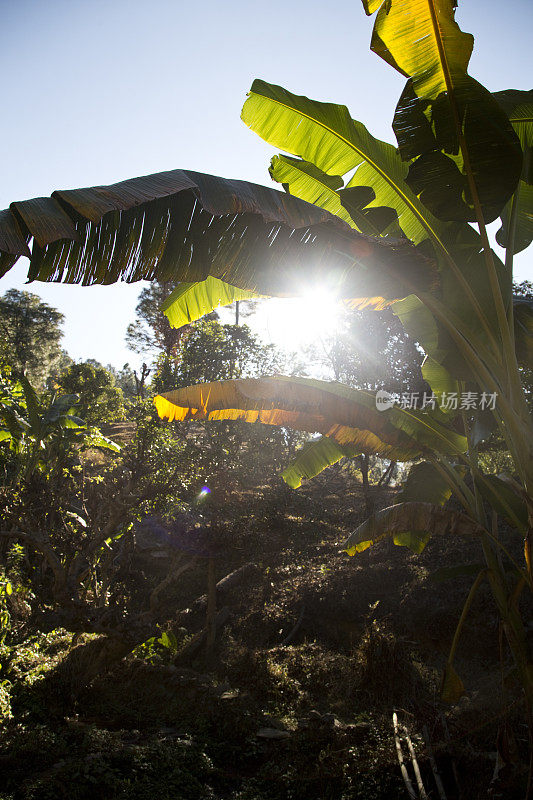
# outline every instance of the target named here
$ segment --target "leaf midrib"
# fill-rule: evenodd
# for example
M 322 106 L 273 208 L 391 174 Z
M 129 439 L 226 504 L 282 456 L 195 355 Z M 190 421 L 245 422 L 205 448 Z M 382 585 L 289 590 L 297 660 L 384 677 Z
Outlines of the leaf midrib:
M 342 204 L 341 199 L 337 190 L 333 189 L 329 186 L 319 179 L 311 176 L 307 173 L 299 168 L 299 166 L 293 165 L 291 165 L 295 171 L 309 179 L 314 181 L 325 189 L 329 193 L 336 196 L 339 201 L 340 205 L 345 209 L 347 214 L 357 227 L 357 223 L 353 218 L 351 214 Z M 375 235 L 379 237 L 381 234 L 369 220 L 368 222 L 369 226 L 373 228 L 376 231 Z M 360 213 L 364 216 L 363 212 Z
M 370 165 L 386 182 L 404 202 L 421 223 L 441 249 L 444 254 L 451 258 L 451 255 L 446 247 L 432 227 L 404 193 L 387 175 L 378 165 L 359 148 L 343 136 L 332 129 L 324 123 L 314 118 L 302 111 L 297 111 L 292 107 L 280 101 L 267 96 L 258 92 L 253 93 L 293 113 L 298 114 L 321 127 L 328 132 L 334 137 L 342 141 L 351 149 L 363 157 L 364 161 Z

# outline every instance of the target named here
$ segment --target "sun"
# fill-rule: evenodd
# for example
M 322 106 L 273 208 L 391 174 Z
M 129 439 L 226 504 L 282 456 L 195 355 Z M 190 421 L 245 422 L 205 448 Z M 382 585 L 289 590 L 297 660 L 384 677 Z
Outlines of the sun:
M 344 305 L 331 291 L 324 287 L 317 286 L 305 291 L 299 298 L 273 298 L 263 303 L 258 311 L 258 323 L 263 327 L 268 338 L 273 342 L 289 350 L 298 350 L 330 337 L 339 330 L 343 317 Z

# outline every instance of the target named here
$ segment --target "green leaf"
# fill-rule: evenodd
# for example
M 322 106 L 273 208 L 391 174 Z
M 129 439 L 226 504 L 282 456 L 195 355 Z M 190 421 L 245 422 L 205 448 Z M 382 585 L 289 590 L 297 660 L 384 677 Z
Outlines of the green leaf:
M 533 145 L 533 90 L 526 91 L 520 90 L 504 90 L 493 94 L 494 98 L 504 110 L 518 136 L 524 155 L 529 157 L 524 160 L 521 179 L 529 184 L 533 184 L 533 164 L 531 160 L 531 149 Z
M 388 537 L 393 538 L 400 543 L 411 541 L 412 533 L 416 534 L 419 541 L 423 543 L 426 536 L 451 534 L 482 536 L 486 531 L 477 522 L 465 514 L 451 511 L 429 503 L 419 502 L 409 502 L 391 506 L 376 513 L 363 523 L 349 536 L 344 546 L 347 553 L 352 556 L 366 549 L 381 540 Z
M 408 81 L 397 107 L 393 125 L 402 158 L 411 161 L 406 182 L 429 210 L 439 219 L 453 221 L 476 221 L 476 216 L 466 170 L 459 147 L 459 138 L 453 123 L 454 118 L 447 93 L 430 101 L 416 97 L 412 81 Z M 454 90 L 454 102 L 457 107 L 458 118 L 462 120 L 461 133 L 468 152 L 469 164 L 486 223 L 495 220 L 516 189 L 522 167 L 522 154 L 518 138 L 509 120 L 492 95 L 476 81 L 465 73 L 456 83 Z
M 304 160 L 282 155 L 277 155 L 272 158 L 269 172 L 273 180 L 282 184 L 286 191 L 292 195 L 325 209 L 339 217 L 351 226 L 368 233 L 358 224 L 361 220 L 354 220 L 348 212 L 343 208 L 338 190 L 343 188 L 344 184 L 342 177 L 338 175 L 329 175 L 314 164 Z M 379 232 L 371 231 L 375 234 Z
M 44 415 L 43 420 L 44 424 L 52 424 L 59 421 L 60 417 L 73 413 L 75 407 L 79 400 L 79 396 L 76 394 L 66 394 L 54 398 L 50 406 Z
M 451 496 L 452 488 L 439 470 L 431 462 L 422 462 L 412 466 L 406 480 L 396 498 L 398 503 L 402 503 L 422 501 L 442 506 Z M 461 467 L 458 471 L 464 474 L 465 470 Z
M 370 187 L 376 198 L 367 206 L 389 207 L 396 211 L 400 227 L 407 238 L 416 244 L 430 237 L 442 250 L 446 250 L 445 239 L 453 241 L 453 226 L 444 224 L 431 215 L 405 182 L 408 170 L 394 147 L 373 137 L 363 124 L 352 119 L 346 106 L 314 101 L 306 97 L 295 95 L 278 86 L 255 79 L 240 116 L 246 124 L 270 144 L 304 159 L 326 174 L 337 178 L 357 168 L 346 188 Z
M 338 191 L 341 195 L 353 189 L 359 193 L 365 189 L 373 192 L 374 200 L 364 207 L 365 212 L 374 208 L 394 209 L 403 233 L 416 244 L 432 242 L 441 270 L 442 304 L 453 311 L 466 336 L 479 354 L 487 344 L 487 336 L 480 324 L 480 316 L 475 306 L 476 301 L 488 321 L 496 316 L 490 283 L 484 278 L 485 270 L 481 237 L 467 224 L 441 222 L 432 215 L 406 183 L 407 167 L 392 146 L 374 139 L 362 124 L 350 119 L 347 107 L 313 101 L 290 93 L 280 87 L 256 80 L 241 113 L 243 120 L 268 142 L 299 156 L 335 181 L 327 187 L 326 200 L 331 208 L 331 194 L 344 170 L 356 169 L 346 189 Z M 431 326 L 435 328 L 436 352 L 431 352 L 424 337 L 416 331 L 414 337 L 434 359 L 456 379 L 465 380 L 471 378 L 471 369 L 457 349 L 448 331 L 427 312 Z M 377 276 L 374 268 L 371 275 L 363 276 L 356 297 L 375 297 L 420 295 L 423 290 L 417 276 L 388 271 L 393 284 L 383 286 L 378 294 L 376 287 Z M 510 296 L 511 284 L 508 272 L 496 257 L 496 263 L 505 303 Z M 294 186 L 304 186 L 310 192 L 309 183 L 295 181 Z M 315 201 L 323 195 L 315 193 L 306 195 Z M 284 168 L 295 163 L 284 160 Z M 287 175 L 278 175 L 286 182 Z
M 515 347 L 518 361 L 527 368 L 533 363 L 533 300 L 522 298 L 515 298 L 513 302 L 514 312 Z
M 444 672 L 441 689 L 441 698 L 445 703 L 454 704 L 458 702 L 465 692 L 465 688 L 461 679 L 450 662 L 447 662 Z
M 454 5 L 447 0 L 390 0 L 384 2 L 363 3 L 368 15 L 379 8 L 372 36 L 371 49 L 402 74 L 412 78 L 416 94 L 420 97 L 433 99 L 448 91 L 443 53 L 452 77 L 465 75 L 473 48 L 474 36 L 461 31 L 454 18 Z
M 330 466 L 336 463 L 344 457 L 355 457 L 360 451 L 350 445 L 341 446 L 328 437 L 323 436 L 306 444 L 300 449 L 296 456 L 282 472 L 281 477 L 293 489 L 300 487 L 303 479 L 311 479 Z
M 384 206 L 377 206 L 371 205 L 375 200 L 376 196 L 372 187 L 356 185 L 339 191 L 339 195 L 343 208 L 347 211 L 359 230 L 370 235 L 378 235 L 385 238 L 400 239 L 405 238 L 399 224 L 398 213 L 394 208 Z
M 416 159 L 410 166 L 407 182 L 432 213 L 440 219 L 474 221 L 476 217 L 469 189 L 468 172 L 473 176 L 485 219 L 490 222 L 497 216 L 514 191 L 520 174 L 522 158 L 517 138 L 506 116 L 487 90 L 466 73 L 473 47 L 473 37 L 460 29 L 455 20 L 455 5 L 448 0 L 388 0 L 382 4 L 373 2 L 372 10 L 379 8 L 373 31 L 371 48 L 391 66 L 409 79 L 398 104 L 393 125 L 403 159 Z M 458 144 L 461 135 L 466 146 L 469 162 L 468 171 Z
M 26 405 L 28 411 L 28 415 L 31 426 L 33 436 L 37 437 L 41 436 L 41 426 L 40 404 L 36 393 L 26 377 L 25 376 L 20 379 L 20 382 L 23 388 Z
M 427 355 L 421 367 L 422 375 L 431 388 L 434 393 L 442 396 L 443 392 L 447 395 L 454 393 L 460 395 L 462 384 L 450 375 L 450 373 L 439 363 L 429 355 Z M 454 414 L 458 412 L 451 409 L 448 413 Z
M 510 525 L 517 528 L 525 534 L 528 529 L 528 510 L 524 499 L 515 492 L 509 484 L 499 476 L 476 473 L 475 478 L 475 484 L 482 496 L 499 515 L 505 518 Z
M 5 584 L 5 589 L 6 593 L 8 596 L 12 595 L 13 589 L 12 590 L 12 585 L 8 580 Z
M 477 409 L 471 413 L 473 416 L 473 424 L 471 428 L 470 439 L 472 448 L 477 448 L 480 443 L 488 439 L 497 428 L 497 421 L 492 411 L 485 409 Z
M 469 225 L 463 225 L 458 228 L 456 241 L 450 242 L 449 251 L 460 270 L 465 286 L 455 273 L 443 263 L 441 269 L 441 287 L 439 300 L 449 323 L 467 339 L 478 353 L 489 348 L 488 337 L 480 323 L 480 319 L 465 289 L 466 285 L 479 305 L 494 336 L 499 336 L 489 321 L 495 318 L 496 312 L 489 282 L 486 278 L 485 263 L 478 236 Z M 422 346 L 425 352 L 455 380 L 472 382 L 472 370 L 457 346 L 444 322 L 440 320 L 428 309 L 426 296 L 418 297 L 413 294 L 394 304 L 393 310 L 410 336 Z M 494 253 L 493 255 L 504 303 L 510 302 L 512 289 L 511 275 Z M 493 356 L 495 375 L 502 363 Z
M 369 187 L 355 187 L 345 190 L 341 176 L 330 176 L 315 165 L 301 159 L 279 155 L 273 157 L 269 171 L 272 178 L 282 184 L 286 191 L 293 195 L 326 209 L 367 235 L 401 238 L 402 233 L 398 224 L 398 215 L 394 209 L 382 207 L 368 207 L 375 199 L 375 192 Z
M 501 216 L 502 226 L 496 234 L 496 240 L 503 248 L 511 247 L 513 253 L 522 252 L 533 240 L 533 91 L 506 90 L 494 94 L 495 98 L 505 111 L 519 139 L 523 154 L 523 162 L 521 178 L 515 194 L 506 206 Z M 514 230 L 511 230 L 513 225 L 513 217 L 515 215 Z M 513 214 L 513 207 L 516 203 L 516 207 Z
M 393 539 L 393 544 L 400 546 L 405 546 L 413 552 L 419 555 L 423 550 L 431 537 L 431 533 L 426 533 L 418 531 L 406 531 L 404 532 L 394 534 Z
M 162 633 L 160 638 L 158 641 L 166 648 L 172 651 L 176 651 L 178 646 L 177 638 L 173 632 L 169 631 Z
M 87 423 L 82 419 L 72 414 L 64 414 L 58 419 L 60 427 L 65 429 L 80 430 L 87 428 Z
M 83 444 L 84 447 L 96 447 L 110 450 L 114 452 L 120 452 L 121 448 L 119 445 L 103 435 L 97 428 L 90 428 L 87 435 L 84 439 Z
M 254 292 L 243 290 L 212 277 L 208 277 L 205 281 L 190 283 L 181 283 L 162 304 L 160 310 L 165 314 L 172 328 L 179 328 L 197 320 L 218 307 L 228 305 L 236 301 L 264 297 Z

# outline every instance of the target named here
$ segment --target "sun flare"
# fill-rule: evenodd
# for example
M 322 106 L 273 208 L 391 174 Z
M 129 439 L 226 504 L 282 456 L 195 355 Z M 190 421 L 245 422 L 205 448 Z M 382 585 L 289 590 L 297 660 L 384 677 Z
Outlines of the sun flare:
M 298 298 L 272 299 L 265 303 L 262 310 L 267 333 L 270 339 L 289 349 L 299 349 L 319 340 L 327 338 L 332 335 L 338 330 L 342 320 L 344 307 L 341 301 L 329 290 L 317 287 L 307 291 Z

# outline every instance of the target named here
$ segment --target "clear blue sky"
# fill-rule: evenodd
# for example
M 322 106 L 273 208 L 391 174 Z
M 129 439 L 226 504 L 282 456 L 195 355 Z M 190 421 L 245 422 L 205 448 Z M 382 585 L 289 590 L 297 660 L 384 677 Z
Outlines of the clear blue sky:
M 390 124 L 404 79 L 368 50 L 373 21 L 365 16 L 359 0 L 328 2 L 309 0 L 271 0 L 266 4 L 240 0 L 185 0 L 1 0 L 0 50 L 2 63 L 2 167 L 0 185 L 0 209 L 12 201 L 51 194 L 52 190 L 111 183 L 131 177 L 179 167 L 270 184 L 267 168 L 272 150 L 240 122 L 240 108 L 253 79 L 257 76 L 318 100 L 344 103 L 378 137 L 394 141 Z M 531 89 L 533 5 L 530 0 L 462 0 L 456 18 L 463 29 L 477 36 L 469 72 L 492 91 L 508 88 Z M 35 283 L 26 287 L 66 314 L 64 345 L 74 359 L 92 357 L 117 366 L 136 360 L 124 345 L 125 328 L 132 319 L 141 284 L 86 288 Z M 0 281 L 0 292 L 23 286 L 28 263 L 24 259 Z M 517 258 L 517 278 L 533 278 L 531 256 Z

